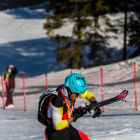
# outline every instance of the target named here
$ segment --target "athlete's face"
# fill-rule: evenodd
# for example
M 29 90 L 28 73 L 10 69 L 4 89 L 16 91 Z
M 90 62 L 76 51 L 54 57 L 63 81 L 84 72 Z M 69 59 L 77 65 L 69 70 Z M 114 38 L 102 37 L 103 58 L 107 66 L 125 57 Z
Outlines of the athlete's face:
M 76 93 L 72 93 L 70 97 L 71 100 L 73 101 L 79 97 L 80 97 L 80 95 Z
M 70 94 L 70 99 L 73 101 L 79 97 L 80 97 L 80 95 L 76 93 L 71 93 L 71 90 L 69 88 L 67 89 L 69 96 Z

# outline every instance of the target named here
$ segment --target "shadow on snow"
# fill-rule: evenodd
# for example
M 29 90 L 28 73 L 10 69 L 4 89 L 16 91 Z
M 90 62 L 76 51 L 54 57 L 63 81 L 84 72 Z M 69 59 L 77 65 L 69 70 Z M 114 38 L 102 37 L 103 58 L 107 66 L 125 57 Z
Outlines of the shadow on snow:
M 19 71 L 18 75 L 25 74 L 27 75 L 25 76 L 35 76 L 47 73 L 54 70 L 59 70 L 63 69 L 57 66 L 54 66 L 54 62 L 56 62 L 55 55 L 56 57 L 55 51 L 57 47 L 57 45 L 48 38 L 40 38 L 42 39 L 38 39 L 28 40 L 24 41 L 12 42 L 5 44 L 1 44 L 0 47 L 0 64 L 1 62 L 0 70 L 0 74 L 3 74 L 7 65 L 12 64 L 16 66 Z

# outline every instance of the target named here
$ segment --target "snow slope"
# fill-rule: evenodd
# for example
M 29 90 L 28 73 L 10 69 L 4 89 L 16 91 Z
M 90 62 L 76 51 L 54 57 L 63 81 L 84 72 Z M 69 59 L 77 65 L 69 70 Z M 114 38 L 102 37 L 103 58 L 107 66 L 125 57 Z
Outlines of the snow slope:
M 20 8 L 2 11 L 0 11 L 0 74 L 3 74 L 5 69 L 7 65 L 12 64 L 13 64 L 17 67 L 19 71 L 18 75 L 25 74 L 28 76 L 35 76 L 53 71 L 60 70 L 64 69 L 66 67 L 62 66 L 54 65 L 56 61 L 55 55 L 56 56 L 55 52 L 57 45 L 48 38 L 46 34 L 45 35 L 46 30 L 43 29 L 43 25 L 46 21 L 43 17 L 43 15 L 47 14 L 51 14 L 52 13 L 47 13 L 46 14 L 45 9 L 34 9 L 36 7 L 34 6 L 35 7 Z M 114 40 L 110 40 L 111 45 L 110 46 L 114 47 L 118 47 L 114 50 L 114 58 L 119 57 L 121 60 L 122 56 L 122 41 L 123 35 L 119 35 L 120 38 L 119 38 L 117 42 Z M 68 36 L 72 34 L 71 32 L 73 26 L 72 22 L 66 26 L 60 29 L 55 31 L 55 34 L 59 34 Z M 115 16 L 113 14 L 112 18 L 114 21 L 114 17 L 118 18 L 123 17 L 123 14 L 119 14 Z M 129 56 L 134 50 L 130 48 L 129 48 Z M 89 63 L 87 60 L 85 63 Z M 30 9 L 32 8 L 35 10 Z M 86 54 L 85 57 L 87 56 Z
M 27 8 L 19 8 L 17 9 L 2 11 L 0 13 L 0 65 L 0 74 L 4 73 L 5 67 L 9 64 L 13 64 L 18 68 L 19 72 L 19 74 L 23 74 L 24 73 L 31 76 L 38 75 L 49 72 L 49 71 L 57 69 L 53 64 L 55 61 L 55 55 L 54 51 L 55 51 L 57 45 L 52 42 L 46 35 L 44 30 L 43 29 L 43 24 L 46 20 L 42 17 L 45 13 L 45 9 L 37 10 L 32 11 Z
M 74 127 L 83 132 L 87 134 L 91 139 L 92 140 L 139 140 L 140 136 L 140 121 L 139 116 L 140 118 L 140 112 L 129 111 L 124 113 L 122 112 L 116 112 L 118 113 L 111 111 L 113 112 L 106 112 L 102 114 L 99 118 L 94 119 L 90 118 L 93 116 L 89 115 L 85 116 L 77 120 L 77 122 L 71 124 L 74 126 Z M 0 140 L 44 140 L 44 131 L 45 127 L 38 122 L 36 118 L 36 112 L 27 112 L 8 110 L 10 111 L 4 110 L 0 110 L 0 135 Z

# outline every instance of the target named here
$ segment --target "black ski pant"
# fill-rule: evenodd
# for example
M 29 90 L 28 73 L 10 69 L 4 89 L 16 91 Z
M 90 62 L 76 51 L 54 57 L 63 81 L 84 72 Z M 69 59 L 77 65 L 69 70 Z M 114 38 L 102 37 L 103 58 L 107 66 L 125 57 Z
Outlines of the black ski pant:
M 76 129 L 71 125 L 70 124 L 69 128 L 64 128 L 66 129 L 56 131 L 56 130 L 51 127 L 47 127 L 45 130 L 45 140 L 91 140 L 86 134 Z
M 7 97 L 5 106 L 7 106 L 11 104 L 13 104 L 13 100 L 12 95 L 13 92 L 15 87 L 13 86 L 6 86 L 7 93 Z

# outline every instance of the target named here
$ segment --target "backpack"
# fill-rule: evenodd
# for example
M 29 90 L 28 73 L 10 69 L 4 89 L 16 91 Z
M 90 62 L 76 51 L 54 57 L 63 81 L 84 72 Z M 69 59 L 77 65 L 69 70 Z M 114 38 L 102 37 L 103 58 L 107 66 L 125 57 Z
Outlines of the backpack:
M 59 87 L 53 87 L 55 88 L 51 88 L 49 89 L 45 92 L 39 97 L 38 112 L 38 113 L 37 117 L 39 122 L 44 125 L 47 126 L 52 124 L 52 120 L 51 119 L 47 117 L 47 106 L 52 96 L 58 96 L 57 88 Z

